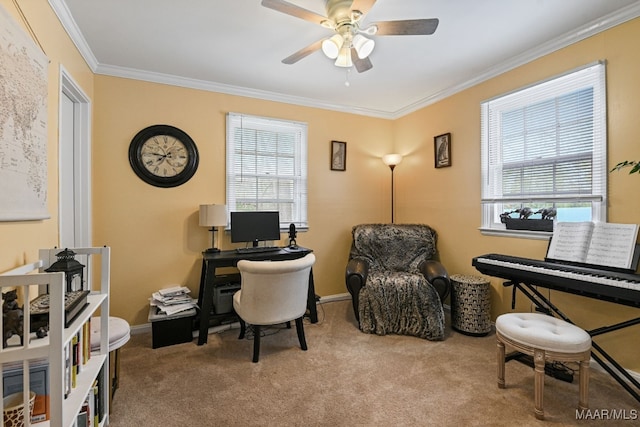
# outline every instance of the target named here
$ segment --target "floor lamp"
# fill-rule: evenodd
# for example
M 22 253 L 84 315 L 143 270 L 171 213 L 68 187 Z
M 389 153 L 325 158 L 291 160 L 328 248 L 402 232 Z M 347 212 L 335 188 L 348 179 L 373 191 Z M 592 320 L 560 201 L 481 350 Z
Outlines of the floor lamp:
M 391 223 L 394 223 L 394 169 L 402 160 L 402 155 L 398 154 L 387 154 L 382 157 L 383 163 L 390 167 L 391 173 Z
M 206 205 L 200 205 L 199 216 L 199 226 L 210 227 L 210 231 L 212 232 L 212 244 L 211 248 L 207 249 L 206 252 L 219 252 L 218 245 L 215 244 L 215 235 L 216 227 L 227 225 L 227 209 L 226 205 L 214 204 L 210 204 Z M 218 234 L 218 244 L 219 242 L 219 233 Z

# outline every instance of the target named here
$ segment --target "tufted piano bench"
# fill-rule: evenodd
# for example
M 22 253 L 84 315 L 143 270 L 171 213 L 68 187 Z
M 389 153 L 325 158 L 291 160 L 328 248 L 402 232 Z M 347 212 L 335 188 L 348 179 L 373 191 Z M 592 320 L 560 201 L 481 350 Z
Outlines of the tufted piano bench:
M 587 332 L 578 327 L 563 320 L 548 315 L 537 313 L 509 313 L 498 316 L 495 323 L 496 328 L 498 369 L 498 388 L 505 388 L 505 346 L 509 346 L 519 352 L 532 356 L 534 361 L 534 381 L 535 415 L 537 419 L 544 419 L 543 402 L 543 397 L 545 366 L 547 360 L 562 362 L 579 362 L 579 409 L 587 409 L 588 404 L 589 363 L 591 351 L 591 338 Z

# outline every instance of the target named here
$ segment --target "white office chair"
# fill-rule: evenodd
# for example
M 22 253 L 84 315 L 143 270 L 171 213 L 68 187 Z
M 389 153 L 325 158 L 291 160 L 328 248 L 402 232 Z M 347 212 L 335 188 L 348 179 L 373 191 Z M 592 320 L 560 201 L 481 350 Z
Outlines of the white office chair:
M 253 363 L 258 362 L 260 347 L 260 327 L 264 325 L 272 325 L 286 322 L 290 327 L 290 321 L 295 319 L 297 334 L 302 350 L 307 350 L 303 324 L 303 317 L 306 311 L 310 270 L 316 259 L 313 254 L 309 254 L 302 258 L 282 261 L 256 261 L 240 260 L 237 265 L 241 275 L 241 289 L 234 294 L 233 301 L 234 308 L 240 319 L 241 329 L 239 339 L 244 338 L 247 323 L 253 326 L 254 334 L 254 340 Z

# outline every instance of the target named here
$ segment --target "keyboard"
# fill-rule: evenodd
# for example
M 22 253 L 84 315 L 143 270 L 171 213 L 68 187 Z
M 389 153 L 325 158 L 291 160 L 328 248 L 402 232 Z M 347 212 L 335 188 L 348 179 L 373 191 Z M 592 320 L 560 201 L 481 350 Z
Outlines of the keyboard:
M 473 259 L 472 265 L 482 273 L 491 276 L 504 278 L 509 280 L 543 287 L 636 307 L 640 307 L 640 275 L 609 270 L 600 266 L 584 266 L 564 264 L 548 261 L 543 261 L 498 254 L 487 254 Z
M 236 251 L 237 253 L 246 254 L 258 253 L 273 252 L 280 251 L 281 248 L 276 246 L 260 246 L 258 247 L 253 247 L 237 248 Z

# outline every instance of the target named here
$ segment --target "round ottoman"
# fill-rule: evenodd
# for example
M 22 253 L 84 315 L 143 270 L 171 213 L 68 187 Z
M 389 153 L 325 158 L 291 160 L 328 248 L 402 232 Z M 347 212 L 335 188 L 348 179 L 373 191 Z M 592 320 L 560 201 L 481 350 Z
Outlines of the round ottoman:
M 543 397 L 545 366 L 547 360 L 563 362 L 579 362 L 579 409 L 587 409 L 588 396 L 589 366 L 591 351 L 591 338 L 587 332 L 578 327 L 563 320 L 548 315 L 537 313 L 509 313 L 498 316 L 495 322 L 498 354 L 498 388 L 505 388 L 505 346 L 509 346 L 522 353 L 533 356 L 534 362 L 534 381 L 535 415 L 537 419 L 544 419 L 543 402 Z
M 490 307 L 490 281 L 482 277 L 470 275 L 455 274 L 450 276 L 451 286 L 451 325 L 454 330 L 467 335 L 478 336 L 483 336 L 488 334 L 491 330 Z
M 109 396 L 109 411 L 111 411 L 111 401 L 119 385 L 119 349 L 129 341 L 130 337 L 130 325 L 123 319 L 116 317 L 109 316 L 109 346 L 108 350 L 110 354 L 109 361 L 109 380 L 111 384 Z M 101 317 L 91 317 L 91 350 L 95 351 L 100 348 L 101 332 Z

